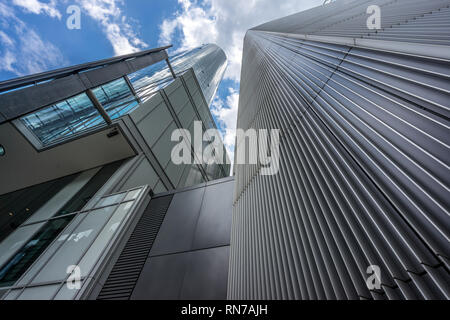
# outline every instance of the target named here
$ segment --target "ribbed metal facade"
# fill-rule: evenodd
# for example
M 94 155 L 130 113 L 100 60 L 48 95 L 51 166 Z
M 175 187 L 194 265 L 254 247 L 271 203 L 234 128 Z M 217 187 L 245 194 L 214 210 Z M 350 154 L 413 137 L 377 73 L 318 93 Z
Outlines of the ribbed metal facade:
M 238 118 L 238 129 L 281 129 L 279 174 L 271 176 L 260 175 L 260 165 L 235 165 L 236 181 L 233 216 L 228 297 L 232 299 L 449 299 L 450 219 L 449 123 L 450 91 L 450 1 L 399 0 L 395 1 L 347 1 L 343 0 L 265 24 L 248 31 L 245 37 Z M 382 30 L 367 30 L 367 6 L 376 4 L 381 8 Z M 381 270 L 381 289 L 369 289 L 367 267 L 377 265 Z

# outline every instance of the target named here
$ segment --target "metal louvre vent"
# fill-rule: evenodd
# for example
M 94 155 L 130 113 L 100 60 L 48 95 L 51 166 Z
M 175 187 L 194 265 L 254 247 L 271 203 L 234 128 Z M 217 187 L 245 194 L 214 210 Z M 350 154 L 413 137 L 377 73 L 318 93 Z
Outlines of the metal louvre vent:
M 97 298 L 99 300 L 128 300 L 132 293 L 148 255 L 151 249 L 172 199 L 173 195 L 157 198 L 152 200 L 140 219 L 108 277 L 100 293 Z

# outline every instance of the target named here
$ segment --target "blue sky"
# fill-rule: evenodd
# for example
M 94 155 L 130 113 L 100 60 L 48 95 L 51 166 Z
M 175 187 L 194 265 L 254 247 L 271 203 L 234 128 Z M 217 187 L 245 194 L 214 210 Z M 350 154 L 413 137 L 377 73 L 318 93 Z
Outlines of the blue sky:
M 172 52 L 190 49 L 204 43 L 215 43 L 223 48 L 228 58 L 228 67 L 211 110 L 222 133 L 231 158 L 233 158 L 234 140 L 239 93 L 239 83 L 243 40 L 246 30 L 261 23 L 301 11 L 320 4 L 323 0 L 233 0 L 0 0 L 0 81 L 38 72 L 105 58 L 169 44 L 174 44 Z M 81 11 L 81 30 L 66 28 L 66 20 L 70 17 L 66 9 L 71 5 L 77 5 Z

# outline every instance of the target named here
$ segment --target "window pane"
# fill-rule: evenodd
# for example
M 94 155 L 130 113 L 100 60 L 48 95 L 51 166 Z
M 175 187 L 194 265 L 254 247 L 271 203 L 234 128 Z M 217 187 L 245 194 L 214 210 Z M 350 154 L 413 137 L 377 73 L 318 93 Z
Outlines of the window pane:
M 0 267 L 3 267 L 0 271 L 0 282 L 3 276 L 3 270 L 7 264 L 14 256 L 17 251 L 32 238 L 35 233 L 45 224 L 43 223 L 38 223 L 36 224 L 29 225 L 20 228 L 6 238 L 0 245 Z
M 15 290 L 11 290 L 7 295 L 2 298 L 2 299 L 7 300 L 15 300 L 22 291 L 22 289 L 13 289 Z
M 97 206 L 98 207 L 107 206 L 121 202 L 124 197 L 125 193 L 119 193 L 121 194 L 117 194 L 105 197 L 106 198 L 101 199 Z
M 36 287 L 26 288 L 25 289 L 22 293 L 17 299 L 24 300 L 50 300 L 56 293 L 60 286 L 60 284 L 57 284 L 53 285 L 40 286 Z
M 79 265 L 81 272 L 81 276 L 84 277 L 88 275 L 92 268 L 97 262 L 102 252 L 108 244 L 120 226 L 133 204 L 133 202 L 127 202 L 120 205 L 119 206 L 112 217 L 104 227 L 95 240 L 80 262 Z
M 69 222 L 72 218 L 72 216 L 50 221 L 34 236 L 15 255 L 0 271 L 0 286 L 5 286 L 14 284 L 19 278 L 29 267 L 33 262 L 45 249 Z
M 157 91 L 167 86 L 174 80 L 172 75 L 165 61 L 161 61 L 142 69 L 137 71 L 129 75 L 128 76 L 133 87 L 137 95 L 138 95 L 142 102 L 144 102 L 151 98 Z
M 96 97 L 102 105 L 110 117 L 111 119 L 115 119 L 134 110 L 138 105 L 138 103 L 136 99 L 133 95 L 129 87 L 124 78 L 121 78 L 96 88 L 92 90 Z
M 141 191 L 141 189 L 135 189 L 137 190 L 133 190 L 129 192 L 128 193 L 124 200 L 125 201 L 132 200 L 136 199 L 139 194 Z
M 75 287 L 68 287 L 66 282 L 60 289 L 54 298 L 54 300 L 73 300 L 76 294 L 78 293 L 79 289 L 78 289 Z M 83 285 L 83 281 L 80 280 L 79 285 L 80 289 L 81 289 Z
M 122 159 L 113 163 L 111 163 L 101 168 L 83 189 L 79 192 L 61 209 L 57 215 L 61 215 L 75 212 L 81 210 L 116 171 L 123 163 Z
M 59 248 L 63 244 L 62 241 L 55 241 L 48 248 L 44 253 L 42 253 L 32 266 L 31 266 L 21 278 L 21 279 L 14 284 L 17 286 L 24 286 L 28 285 L 29 281 L 38 273 L 45 264 L 53 255 Z M 73 218 L 71 222 L 63 232 L 64 234 L 68 233 L 72 233 L 80 221 L 84 218 L 85 214 L 79 214 Z
M 0 269 L 0 286 L 2 285 L 2 281 L 6 283 L 13 283 L 19 279 L 44 250 L 55 239 L 65 226 L 74 216 L 69 216 L 61 219 L 53 220 L 47 223 L 33 224 L 19 228 L 0 244 L 0 267 L 4 265 L 3 269 Z M 102 168 L 79 190 L 71 197 L 61 199 L 62 203 L 56 202 L 58 210 L 56 214 L 49 209 L 50 211 L 42 209 L 43 211 L 52 213 L 51 216 L 58 216 L 64 214 L 72 213 L 80 210 L 98 190 L 120 166 L 123 161 L 120 161 L 109 164 Z M 22 279 L 19 283 L 26 284 L 37 271 L 36 266 L 41 266 L 41 258 Z M 57 184 L 52 190 L 56 191 L 61 185 Z M 62 225 L 58 225 L 60 221 L 64 221 L 69 220 Z M 44 226 L 34 237 L 33 234 L 43 226 Z M 51 190 L 45 189 L 49 194 Z M 48 251 L 42 256 L 47 256 Z M 18 253 L 13 253 L 19 249 Z M 42 218 L 50 218 L 48 216 Z M 54 249 L 53 246 L 50 251 Z
M 51 199 L 63 188 L 71 182 L 78 175 L 71 175 L 65 177 L 43 183 L 19 190 L 6 194 L 0 196 L 0 242 L 4 240 L 10 234 L 15 230 Z
M 34 133 L 37 138 L 41 141 L 44 146 L 80 133 L 88 129 L 105 124 L 103 119 L 86 94 L 83 93 L 63 101 L 56 104 L 20 118 L 21 122 Z

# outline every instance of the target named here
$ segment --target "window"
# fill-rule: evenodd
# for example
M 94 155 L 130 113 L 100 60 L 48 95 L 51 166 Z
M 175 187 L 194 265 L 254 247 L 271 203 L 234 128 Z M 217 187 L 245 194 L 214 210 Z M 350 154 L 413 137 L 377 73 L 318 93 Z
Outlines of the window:
M 77 175 L 72 175 L 53 180 L 26 188 L 2 195 L 0 195 L 0 243 L 10 234 L 34 214 L 40 208 L 48 201 L 56 195 L 59 191 L 72 182 Z
M 56 104 L 27 115 L 20 118 L 20 122 L 33 133 L 43 146 L 46 146 L 80 133 L 85 130 L 106 124 L 103 119 L 86 94 L 83 93 L 60 102 Z
M 66 217 L 47 222 L 47 224 L 24 245 L 15 255 L 0 271 L 0 288 L 14 284 L 18 279 L 28 268 L 32 263 L 43 251 L 64 228 L 72 218 Z
M 111 119 L 115 119 L 121 117 L 121 116 L 130 112 L 138 106 L 138 102 L 131 91 L 130 88 L 124 78 L 120 78 L 96 88 L 92 90 L 94 94 L 103 107 L 110 117 Z
M 143 102 L 144 102 L 151 98 L 158 90 L 162 89 L 171 83 L 174 79 L 167 65 L 166 61 L 161 61 L 128 75 L 128 77 L 136 93 Z

